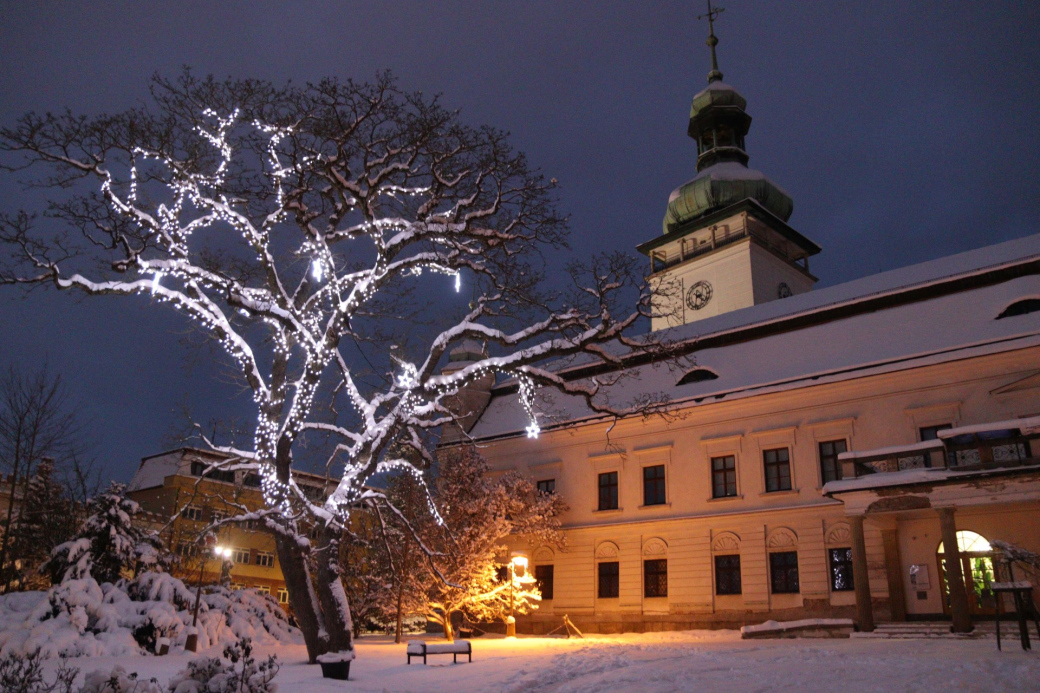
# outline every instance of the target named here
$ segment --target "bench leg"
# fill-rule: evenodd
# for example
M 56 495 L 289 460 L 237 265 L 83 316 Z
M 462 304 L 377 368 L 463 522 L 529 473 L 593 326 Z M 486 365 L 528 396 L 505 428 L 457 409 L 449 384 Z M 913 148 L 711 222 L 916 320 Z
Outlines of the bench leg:
M 453 653 L 453 664 L 457 663 L 457 653 Z

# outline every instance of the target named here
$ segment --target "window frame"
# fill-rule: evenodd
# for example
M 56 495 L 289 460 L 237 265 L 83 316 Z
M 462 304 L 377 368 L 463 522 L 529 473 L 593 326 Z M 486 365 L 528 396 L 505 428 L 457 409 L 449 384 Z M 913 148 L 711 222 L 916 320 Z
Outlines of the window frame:
M 763 469 L 765 481 L 765 493 L 775 493 L 793 490 L 793 482 L 790 447 L 784 446 L 773 448 L 762 449 Z M 770 468 L 776 468 L 776 482 L 777 488 L 770 488 Z M 783 484 L 784 476 L 780 471 L 786 467 L 786 488 Z M 772 461 L 768 460 L 771 453 L 777 458 Z M 781 451 L 787 459 L 779 460 Z
M 643 484 L 643 507 L 649 506 L 666 505 L 667 499 L 666 464 L 661 463 L 646 465 L 642 467 Z M 648 478 L 648 472 L 655 469 L 655 474 L 654 478 Z M 653 484 L 653 498 L 650 497 L 650 489 L 649 484 Z M 659 477 L 656 474 L 659 469 Z
M 181 517 L 186 520 L 194 522 L 203 522 L 203 506 L 193 505 L 187 505 L 181 512 Z
M 275 561 L 275 555 L 273 552 L 261 551 L 257 551 L 256 556 L 255 565 L 259 567 L 274 567 Z
M 817 448 L 821 485 L 831 481 L 842 480 L 843 474 L 841 463 L 838 457 L 842 452 L 847 452 L 849 448 L 847 438 L 837 438 L 817 441 Z M 825 460 L 832 460 L 833 460 L 834 477 L 829 479 L 824 466 Z M 823 450 L 824 446 L 836 446 L 839 444 L 845 448 L 842 450 L 834 450 L 832 454 L 825 455 Z
M 827 547 L 828 564 L 828 568 L 830 588 L 832 592 L 850 592 L 855 590 L 852 553 L 851 547 Z M 837 568 L 842 568 L 846 570 L 847 583 L 847 587 L 837 587 Z M 835 556 L 836 552 L 848 552 L 841 560 L 836 561 Z
M 619 471 L 609 471 L 599 472 L 597 476 L 598 485 L 597 487 L 598 495 L 597 511 L 607 511 L 620 509 L 619 498 Z M 613 477 L 612 483 L 604 484 L 604 477 Z M 609 489 L 613 489 L 612 500 L 614 505 L 610 505 L 611 498 Z M 604 496 L 605 490 L 607 494 L 607 504 L 604 503 Z
M 738 479 L 736 467 L 736 454 L 725 454 L 727 455 L 711 456 L 710 460 L 712 487 L 712 498 L 715 499 L 738 497 Z M 725 462 L 726 459 L 732 460 L 732 469 L 728 468 L 716 469 L 716 461 L 720 461 Z M 727 492 L 719 496 L 717 493 L 718 486 L 717 475 L 722 473 L 723 481 L 723 490 Z M 728 493 L 729 489 L 729 482 L 726 477 L 728 472 L 732 472 L 732 493 Z
M 536 481 L 536 490 L 541 493 L 544 493 L 548 495 L 555 495 L 556 482 L 556 478 L 540 479 Z
M 252 565 L 251 560 L 251 553 L 249 549 L 234 547 L 236 548 L 232 548 L 232 554 L 231 559 L 234 564 L 239 565 Z
M 654 559 L 643 559 L 643 594 L 644 598 L 666 598 L 668 595 L 668 580 L 667 559 L 654 558 Z
M 797 549 L 789 551 L 778 551 L 769 553 L 769 566 L 770 594 L 800 594 L 800 580 L 798 556 Z M 777 559 L 782 556 L 787 557 L 793 556 L 795 561 L 791 564 L 777 566 Z M 793 586 L 791 582 L 791 573 L 793 569 Z M 784 572 L 778 574 L 778 568 Z
M 716 596 L 733 596 L 742 595 L 742 580 L 740 554 L 719 554 L 713 556 L 713 565 L 715 572 L 714 588 Z M 722 574 L 728 574 L 731 582 L 735 574 L 735 589 L 730 588 L 726 590 L 721 589 L 722 585 L 720 578 Z M 735 566 L 731 565 L 727 566 L 720 566 L 720 558 L 724 563 L 735 559 Z
M 620 574 L 620 563 L 616 560 L 611 561 L 599 561 L 597 564 L 597 599 L 615 599 L 619 598 Z M 612 570 L 605 571 L 606 566 L 613 566 Z M 612 589 L 604 589 L 608 587 L 612 587 Z M 604 581 L 605 577 L 607 580 L 606 584 Z

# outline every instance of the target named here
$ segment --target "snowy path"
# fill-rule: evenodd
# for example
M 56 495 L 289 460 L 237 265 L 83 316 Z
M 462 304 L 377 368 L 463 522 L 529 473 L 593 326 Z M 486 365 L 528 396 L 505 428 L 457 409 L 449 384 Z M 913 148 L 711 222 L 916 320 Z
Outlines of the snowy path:
M 634 691 L 656 693 L 715 691 L 735 693 L 783 690 L 833 693 L 935 691 L 1040 691 L 1040 652 L 1024 653 L 1014 648 L 998 654 L 993 640 L 951 641 L 921 640 L 787 640 L 741 641 L 735 631 L 693 632 L 594 636 L 581 640 L 535 638 L 474 640 L 474 662 L 452 665 L 450 657 L 430 658 L 431 665 L 405 664 L 404 646 L 382 638 L 362 638 L 349 682 L 324 681 L 317 666 L 305 665 L 302 646 L 281 647 L 276 650 L 283 667 L 277 679 L 280 693 L 399 693 L 472 693 L 502 690 L 506 693 L 597 693 Z M 190 658 L 180 653 L 166 657 L 83 658 L 71 662 L 85 672 L 119 663 L 145 678 L 156 677 L 163 684 Z

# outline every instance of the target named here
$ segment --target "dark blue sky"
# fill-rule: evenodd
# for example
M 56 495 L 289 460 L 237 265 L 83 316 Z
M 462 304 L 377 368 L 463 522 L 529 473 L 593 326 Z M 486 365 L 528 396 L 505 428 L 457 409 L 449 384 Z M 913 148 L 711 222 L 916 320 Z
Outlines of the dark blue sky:
M 317 3 L 223 2 L 117 3 L 96 1 L 89 3 L 0 3 L 0 120 L 8 123 L 26 110 L 115 111 L 145 98 L 149 75 L 172 74 L 188 64 L 198 72 L 304 82 L 327 76 L 366 78 L 390 67 L 406 88 L 438 93 L 469 122 L 506 128 L 535 164 L 560 181 L 563 208 L 572 215 L 574 253 L 631 248 L 659 233 L 669 191 L 695 174 L 695 146 L 685 135 L 690 98 L 704 86 L 709 66 L 701 2 L 499 2 Z M 747 97 L 754 121 L 747 141 L 752 163 L 793 195 L 796 210 L 789 223 L 825 248 L 812 267 L 825 285 L 1040 231 L 1040 2 L 771 1 L 731 0 L 718 24 L 720 65 L 726 80 Z M 180 345 L 186 327 L 167 311 L 140 299 L 84 299 L 41 291 L 24 300 L 15 291 L 1 290 L 0 366 L 35 367 L 45 359 L 68 379 L 92 425 L 108 476 L 127 479 L 141 456 L 157 451 L 181 408 L 188 405 L 200 420 L 248 412 L 248 398 L 222 383 L 208 356 Z M 21 195 L 8 181 L 0 181 L 0 209 L 16 210 Z

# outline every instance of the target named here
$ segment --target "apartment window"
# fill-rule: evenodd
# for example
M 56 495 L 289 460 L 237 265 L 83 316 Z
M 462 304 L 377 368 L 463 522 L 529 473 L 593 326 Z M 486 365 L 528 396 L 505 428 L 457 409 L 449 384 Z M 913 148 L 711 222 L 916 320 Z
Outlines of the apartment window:
M 716 590 L 716 595 L 737 595 L 742 594 L 740 564 L 740 555 L 721 555 L 714 557 Z
M 254 488 L 259 488 L 261 484 L 259 475 L 252 473 L 247 473 L 243 479 L 243 486 Z
M 191 475 L 199 477 L 204 477 L 211 480 L 231 483 L 235 483 L 235 471 L 230 471 L 211 468 L 211 466 L 201 462 L 196 461 L 191 463 Z
M 541 594 L 542 600 L 553 600 L 554 575 L 554 565 L 537 565 L 534 570 L 538 588 Z
M 854 590 L 854 584 L 852 556 L 852 548 L 839 548 L 828 550 L 831 579 L 831 587 L 832 591 L 849 591 Z
M 600 562 L 598 565 L 598 598 L 617 598 L 619 594 L 619 562 Z
M 283 588 L 279 588 L 277 592 L 277 599 L 280 604 L 288 604 L 289 600 L 288 593 L 287 589 Z
M 237 549 L 233 549 L 233 554 L 232 558 L 235 563 L 244 564 L 248 565 L 250 562 L 250 551 L 247 549 Z
M 269 595 L 270 593 L 270 587 L 266 585 L 259 585 L 261 586 L 257 586 L 257 589 L 260 594 L 264 594 Z
M 598 475 L 599 493 L 599 497 L 598 510 L 610 510 L 618 508 L 618 472 L 607 472 Z
M 269 552 L 258 552 L 256 556 L 256 565 L 263 567 L 272 567 L 274 564 L 274 554 Z
M 842 470 L 838 455 L 847 451 L 847 445 L 845 439 L 829 441 L 820 442 L 818 446 L 821 471 L 821 476 L 823 483 L 842 479 Z
M 181 516 L 185 519 L 192 521 L 202 521 L 203 515 L 203 511 L 201 507 L 197 506 L 187 506 L 182 512 Z
M 555 494 L 555 479 L 546 479 L 537 481 L 537 491 L 544 494 Z
M 192 558 L 198 555 L 198 544 L 182 542 L 177 544 L 176 553 L 183 558 Z
M 667 597 L 667 559 L 644 560 L 644 597 Z
M 211 522 L 215 523 L 219 522 L 227 517 L 227 513 L 224 511 L 215 509 L 211 509 L 210 513 L 211 515 Z
M 799 593 L 798 558 L 797 560 L 797 551 L 770 553 L 770 569 L 772 593 L 776 594 L 793 593 Z
M 730 456 L 716 457 L 712 458 L 713 498 L 733 497 L 737 495 L 737 489 L 735 465 L 735 456 L 729 455 Z
M 262 524 L 260 520 L 254 519 L 248 519 L 243 524 L 244 528 L 248 531 L 258 531 L 262 528 Z
M 952 424 L 939 424 L 941 425 L 929 426 L 919 428 L 919 434 L 921 442 L 938 439 L 938 433 L 939 431 L 952 428 Z
M 666 503 L 665 470 L 664 465 L 656 465 L 643 468 L 644 498 L 644 505 L 657 505 Z
M 787 448 L 780 448 L 763 451 L 766 480 L 766 488 L 767 492 L 783 491 L 792 489 L 789 452 Z

